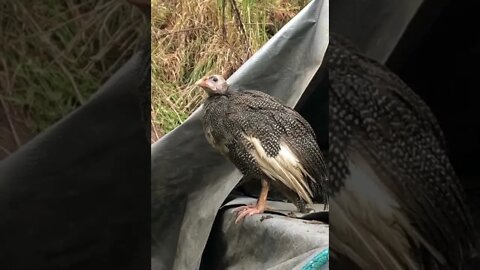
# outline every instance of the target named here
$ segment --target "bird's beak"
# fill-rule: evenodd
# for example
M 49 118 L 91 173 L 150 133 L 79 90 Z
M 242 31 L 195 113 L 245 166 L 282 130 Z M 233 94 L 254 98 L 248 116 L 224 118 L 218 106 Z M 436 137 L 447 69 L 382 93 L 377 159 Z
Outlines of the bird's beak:
M 198 87 L 206 88 L 208 87 L 207 83 L 207 79 L 208 78 L 204 77 L 202 78 L 195 83 L 195 85 L 200 86 Z

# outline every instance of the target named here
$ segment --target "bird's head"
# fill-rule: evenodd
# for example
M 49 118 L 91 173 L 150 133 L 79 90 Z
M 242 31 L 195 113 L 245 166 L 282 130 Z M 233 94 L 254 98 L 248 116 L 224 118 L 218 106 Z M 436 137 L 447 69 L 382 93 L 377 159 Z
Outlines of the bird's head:
M 209 76 L 206 76 L 194 83 L 198 86 L 203 88 L 209 95 L 213 95 L 217 94 L 221 95 L 225 93 L 228 89 L 229 86 L 225 79 L 220 75 L 213 75 Z

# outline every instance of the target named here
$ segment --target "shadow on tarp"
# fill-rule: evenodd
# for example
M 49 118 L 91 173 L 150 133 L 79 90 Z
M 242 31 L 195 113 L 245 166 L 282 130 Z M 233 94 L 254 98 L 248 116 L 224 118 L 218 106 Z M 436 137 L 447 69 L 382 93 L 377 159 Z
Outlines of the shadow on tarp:
M 197 269 L 217 212 L 222 203 L 241 178 L 239 171 L 229 162 L 212 150 L 204 137 L 200 119 L 203 108 L 199 108 L 186 122 L 152 145 L 152 223 L 151 227 L 152 237 L 152 269 Z M 321 65 L 328 43 L 328 0 L 317 0 L 311 2 L 273 37 L 235 73 L 227 80 L 234 89 L 253 89 L 262 90 L 278 98 L 291 107 L 295 105 Z

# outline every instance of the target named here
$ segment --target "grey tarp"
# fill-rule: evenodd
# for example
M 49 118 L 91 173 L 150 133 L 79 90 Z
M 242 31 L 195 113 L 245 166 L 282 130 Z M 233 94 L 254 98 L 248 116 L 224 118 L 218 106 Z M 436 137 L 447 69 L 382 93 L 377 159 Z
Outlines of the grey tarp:
M 100 268 L 137 269 L 144 265 L 149 239 L 145 220 L 148 216 L 148 167 L 144 164 L 150 159 L 148 134 L 142 116 L 140 99 L 148 93 L 150 74 L 150 51 L 144 49 L 134 55 L 83 105 L 44 131 L 0 163 L 0 269 L 96 269 Z
M 232 207 L 254 203 L 256 199 L 245 197 L 239 197 L 225 204 L 218 215 L 203 258 L 201 269 L 211 270 L 238 269 L 289 269 L 300 269 L 315 256 L 328 247 L 329 243 L 329 226 L 313 218 L 305 219 L 295 219 L 288 216 L 304 217 L 306 218 L 313 215 L 297 213 L 294 204 L 276 201 L 268 201 L 269 209 L 263 214 L 250 217 L 238 224 L 234 223 L 236 216 Z M 309 206 L 314 208 L 317 213 L 323 212 L 324 206 L 319 204 Z
M 200 120 L 203 108 L 199 108 L 187 121 L 152 145 L 152 224 L 151 228 L 152 238 L 152 269 L 197 269 L 217 212 L 224 200 L 241 178 L 241 174 L 235 169 L 233 165 L 214 152 L 204 137 Z M 255 89 L 262 90 L 279 98 L 289 106 L 294 106 L 320 66 L 328 44 L 328 0 L 316 0 L 310 2 L 301 12 L 286 25 L 237 71 L 227 80 L 232 87 L 238 89 Z
M 330 29 L 333 33 L 340 34 L 345 37 L 350 39 L 364 53 L 369 57 L 382 63 L 385 63 L 396 46 L 410 22 L 421 5 L 425 1 L 421 0 L 412 0 L 408 1 L 400 0 L 337 0 L 331 8 L 330 21 L 331 22 Z

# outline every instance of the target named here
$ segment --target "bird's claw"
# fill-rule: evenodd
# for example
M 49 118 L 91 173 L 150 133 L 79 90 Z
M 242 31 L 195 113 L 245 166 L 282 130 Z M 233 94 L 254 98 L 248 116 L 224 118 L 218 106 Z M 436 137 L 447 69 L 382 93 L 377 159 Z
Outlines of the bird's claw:
M 235 224 L 237 224 L 247 216 L 251 216 L 255 214 L 260 214 L 264 212 L 264 209 L 260 209 L 257 205 L 250 205 L 246 206 L 243 206 L 239 207 L 232 211 L 235 213 L 237 213 L 237 217 L 235 221 Z

